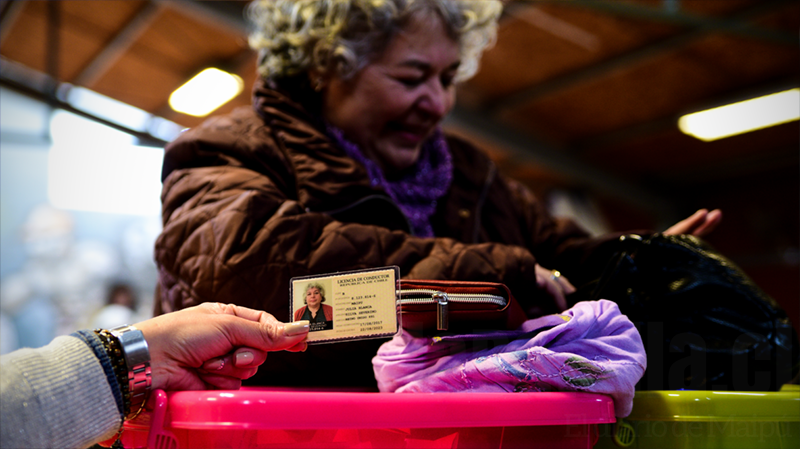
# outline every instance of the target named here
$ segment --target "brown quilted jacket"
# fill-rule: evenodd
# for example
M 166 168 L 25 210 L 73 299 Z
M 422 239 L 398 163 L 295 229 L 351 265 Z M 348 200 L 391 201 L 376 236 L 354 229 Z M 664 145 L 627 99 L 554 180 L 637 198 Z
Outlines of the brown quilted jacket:
M 489 158 L 462 140 L 447 137 L 455 168 L 451 189 L 439 202 L 432 223 L 436 238 L 419 238 L 409 234 L 406 218 L 383 190 L 371 186 L 365 169 L 330 143 L 307 105 L 291 100 L 284 91 L 261 83 L 254 89 L 254 106 L 211 119 L 184 134 L 167 146 L 163 168 L 163 232 L 157 240 L 155 254 L 160 276 L 154 313 L 159 314 L 210 301 L 233 303 L 267 311 L 282 321 L 289 321 L 289 284 L 292 277 L 358 269 L 398 265 L 403 278 L 503 281 L 533 314 L 554 311 L 552 300 L 536 292 L 534 264 L 559 269 L 568 276 L 579 277 L 579 267 L 602 240 L 593 240 L 571 222 L 553 219 L 526 188 L 497 174 Z M 381 340 L 313 346 L 304 354 L 272 353 L 253 383 L 269 384 L 374 385 L 370 361 Z

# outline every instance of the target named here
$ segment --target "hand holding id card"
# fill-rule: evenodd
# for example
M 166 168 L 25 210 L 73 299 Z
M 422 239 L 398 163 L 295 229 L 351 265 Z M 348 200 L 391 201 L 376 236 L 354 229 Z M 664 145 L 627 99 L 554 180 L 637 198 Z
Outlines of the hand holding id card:
M 294 321 L 305 320 L 311 322 L 307 342 L 311 344 L 395 336 L 400 328 L 397 300 L 399 273 L 399 267 L 386 267 L 380 268 L 291 278 L 291 301 L 290 308 Z

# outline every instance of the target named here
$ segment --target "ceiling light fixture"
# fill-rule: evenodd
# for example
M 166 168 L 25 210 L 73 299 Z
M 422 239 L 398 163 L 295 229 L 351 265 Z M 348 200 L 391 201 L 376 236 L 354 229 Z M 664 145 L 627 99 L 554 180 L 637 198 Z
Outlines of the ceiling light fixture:
M 194 116 L 202 117 L 207 115 L 242 92 L 244 86 L 242 80 L 239 76 L 214 68 L 207 68 L 188 81 L 172 93 L 169 98 L 169 104 L 175 111 Z
M 711 141 L 793 121 L 800 119 L 800 87 L 789 90 L 731 104 L 682 116 L 677 123 L 682 132 L 704 141 Z

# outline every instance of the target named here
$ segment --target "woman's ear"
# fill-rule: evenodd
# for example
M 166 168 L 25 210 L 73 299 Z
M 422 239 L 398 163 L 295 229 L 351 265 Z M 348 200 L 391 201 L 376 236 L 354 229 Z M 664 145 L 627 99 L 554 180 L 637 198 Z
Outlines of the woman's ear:
M 309 80 L 309 84 L 315 92 L 320 92 L 324 89 L 327 84 L 327 76 L 318 70 L 314 69 L 310 69 L 308 72 Z

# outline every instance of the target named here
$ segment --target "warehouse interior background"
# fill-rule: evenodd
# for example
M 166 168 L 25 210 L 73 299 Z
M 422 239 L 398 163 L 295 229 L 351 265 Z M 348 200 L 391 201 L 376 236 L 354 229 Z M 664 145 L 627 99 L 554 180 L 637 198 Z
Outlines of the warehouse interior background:
M 800 2 L 783 0 L 513 0 L 506 2 L 495 45 L 484 54 L 478 75 L 458 87 L 458 105 L 445 122 L 445 129 L 470 139 L 488 152 L 504 173 L 525 183 L 558 214 L 574 215 L 592 232 L 664 228 L 700 208 L 721 208 L 724 222 L 705 240 L 738 264 L 788 311 L 797 328 L 800 319 L 800 129 L 796 121 L 709 142 L 681 133 L 677 124 L 681 115 L 800 86 Z M 250 104 L 249 91 L 256 77 L 256 55 L 247 45 L 246 2 L 177 0 L 0 1 L 0 311 L 3 353 L 20 346 L 41 346 L 54 336 L 93 323 L 113 284 L 131 286 L 138 300 L 136 316 L 148 316 L 157 272 L 152 261 L 152 244 L 159 231 L 160 160 L 164 143 L 205 119 L 176 112 L 167 103 L 172 92 L 203 69 L 213 66 L 238 75 L 245 86 L 240 94 L 210 114 L 217 115 Z M 32 324 L 49 332 L 25 332 Z

